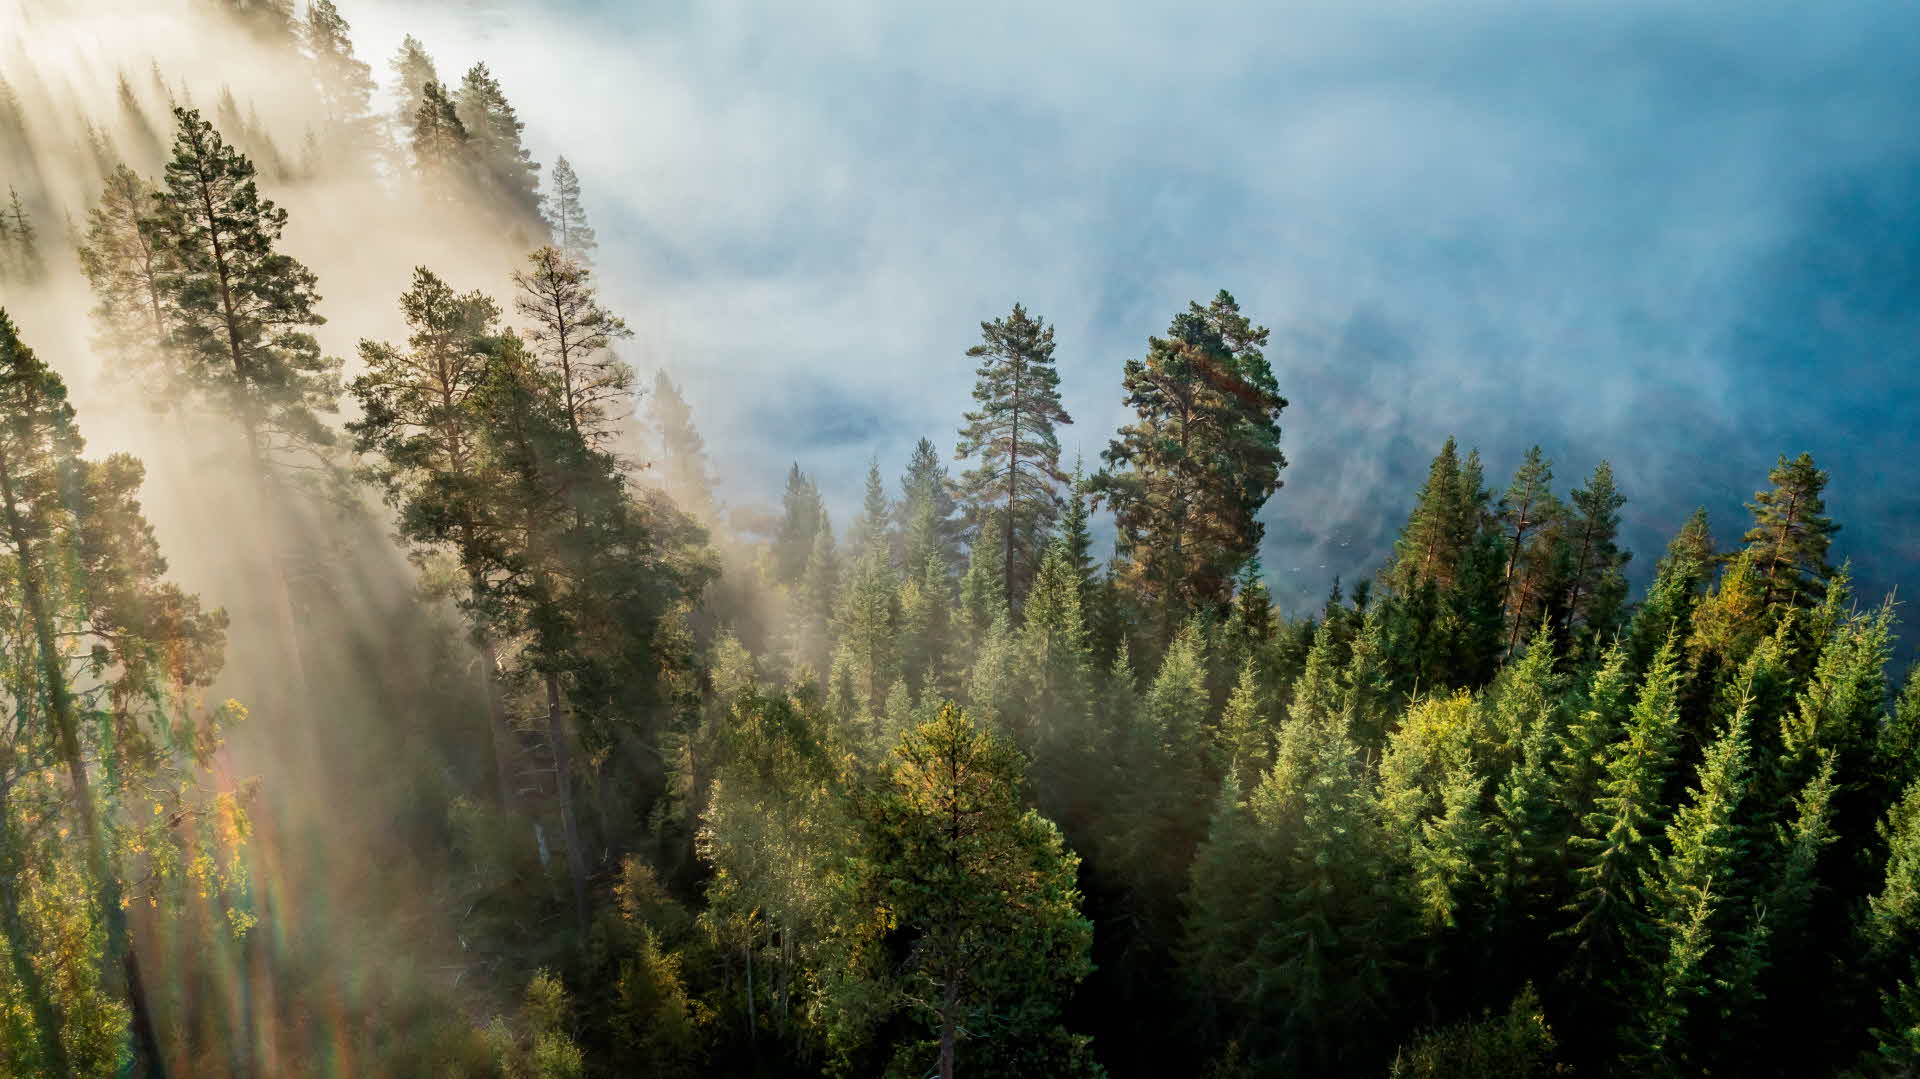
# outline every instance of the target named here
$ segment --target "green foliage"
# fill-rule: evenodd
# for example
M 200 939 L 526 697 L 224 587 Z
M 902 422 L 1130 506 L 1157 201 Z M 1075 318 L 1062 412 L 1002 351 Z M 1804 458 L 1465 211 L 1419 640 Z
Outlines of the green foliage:
M 982 343 L 969 349 L 967 356 L 982 360 L 973 396 L 978 408 L 965 414 L 955 458 L 979 457 L 979 465 L 960 476 L 958 490 L 974 521 L 973 546 L 998 545 L 1007 602 L 1017 605 L 1037 569 L 1062 500 L 1059 487 L 1069 480 L 1060 467 L 1056 426 L 1073 422 L 1060 401 L 1054 358 L 1053 328 L 1016 303 L 1008 316 L 981 324 Z M 1001 511 L 990 523 L 985 514 L 989 506 Z
M 1286 406 L 1263 351 L 1270 332 L 1249 322 L 1230 294 L 1221 290 L 1205 308 L 1195 302 L 1172 320 L 1165 338 L 1151 337 L 1145 358 L 1127 360 L 1123 374 L 1126 402 L 1137 418 L 1121 428 L 1101 457 L 1106 467 L 1090 482 L 1091 491 L 1112 508 L 1119 533 L 1120 576 L 1153 620 L 1160 642 L 1172 637 L 1191 614 L 1225 608 L 1236 572 L 1256 553 L 1265 530 L 1257 514 L 1278 486 L 1286 460 L 1279 447 L 1278 415 Z
M 1520 1079 L 1564 1073 L 1569 1070 L 1553 1062 L 1556 1044 L 1532 987 L 1527 986 L 1502 1015 L 1470 1019 L 1426 1033 L 1396 1054 L 1390 1074 L 1391 1079 L 1475 1079 L 1498 1076 L 1504 1079 Z

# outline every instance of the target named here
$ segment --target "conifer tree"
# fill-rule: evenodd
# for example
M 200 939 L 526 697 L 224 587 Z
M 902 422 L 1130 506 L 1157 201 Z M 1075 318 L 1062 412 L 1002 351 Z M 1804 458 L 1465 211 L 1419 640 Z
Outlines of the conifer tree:
M 1753 516 L 1753 526 L 1743 539 L 1764 586 L 1761 602 L 1764 608 L 1778 601 L 1798 606 L 1818 602 L 1834 569 L 1827 560 L 1832 535 L 1840 529 L 1825 512 L 1823 494 L 1829 475 L 1816 467 L 1810 454 L 1802 454 L 1790 461 L 1782 454 L 1767 478 L 1773 487 L 1756 493 L 1748 508 Z
M 961 522 L 955 519 L 956 507 L 947 472 L 933 443 L 922 437 L 917 443 L 900 482 L 900 498 L 894 503 L 901 562 L 910 572 L 917 572 L 925 566 L 930 556 L 938 555 L 945 566 L 958 565 Z
M 396 79 L 395 95 L 397 106 L 396 122 L 400 130 L 410 132 L 415 130 L 417 116 L 429 85 L 440 87 L 439 96 L 445 98 L 444 89 L 433 62 L 420 41 L 409 34 L 404 37 L 401 46 L 388 64 Z
M 974 725 L 965 713 L 949 705 L 935 719 L 902 737 L 870 824 L 876 844 L 872 880 L 876 898 L 910 941 L 910 961 L 895 973 L 903 991 L 893 997 L 926 1018 L 937 1043 L 936 1075 L 953 1079 L 963 1055 L 1001 1059 L 1009 1074 L 1078 1074 L 1087 1070 L 1085 1041 L 1059 1031 L 1060 1008 L 1072 986 L 1089 973 L 1092 926 L 1081 914 L 1075 875 L 1078 863 L 1050 822 L 1020 805 L 1021 770 L 1017 751 Z M 1019 1061 L 1065 1039 L 1075 1067 L 1022 1065 Z
M 139 382 L 159 399 L 171 399 L 179 394 L 179 371 L 168 363 L 164 351 L 171 330 L 163 310 L 163 288 L 166 277 L 176 269 L 171 255 L 153 228 L 143 226 L 153 194 L 149 185 L 123 164 L 109 174 L 97 206 L 90 210 L 85 242 L 79 248 L 80 261 L 97 301 L 92 313 L 98 332 L 97 343 L 138 375 Z
M 773 564 L 776 580 L 791 587 L 799 586 L 814 547 L 816 535 L 825 524 L 826 512 L 817 488 L 795 462 L 790 467 L 782 500 L 783 515 L 773 546 Z
M 31 282 L 37 281 L 45 269 L 38 248 L 37 232 L 17 190 L 9 185 L 8 205 L 0 211 L 0 231 L 7 234 L 14 268 L 22 281 Z
M 1036 570 L 1061 501 L 1058 486 L 1068 481 L 1060 466 L 1056 426 L 1073 422 L 1060 401 L 1054 358 L 1054 329 L 1016 303 L 1008 316 L 981 324 L 982 343 L 969 349 L 967 355 L 982 361 L 973 395 L 979 409 L 965 414 L 955 459 L 979 458 L 978 466 L 961 475 L 958 489 L 975 522 L 974 545 L 998 543 L 1007 602 L 1017 605 Z M 990 536 L 983 530 L 986 508 L 998 507 L 998 535 Z
M 361 418 L 349 424 L 358 452 L 374 456 L 370 471 L 399 513 L 399 533 L 420 557 L 436 549 L 452 549 L 468 582 L 463 604 L 476 617 L 489 596 L 488 555 L 501 541 L 501 525 L 489 501 L 489 474 L 482 458 L 483 416 L 478 407 L 499 329 L 499 307 L 479 291 L 459 294 L 424 266 L 416 269 L 411 287 L 400 298 L 400 308 L 410 330 L 405 348 L 362 340 L 359 353 L 367 371 L 353 380 L 351 390 L 362 411 Z M 503 806 L 513 803 L 514 782 L 508 770 L 513 751 L 493 634 L 477 616 L 472 628 L 487 696 L 499 799 Z
M 886 494 L 877 459 L 870 459 L 865 484 L 861 514 L 855 520 L 848 533 L 848 543 L 860 551 L 880 550 L 884 559 L 891 560 L 890 524 L 893 519 L 893 512 Z
M 567 256 L 584 265 L 592 265 L 592 256 L 598 245 L 595 231 L 590 227 L 581 196 L 581 188 L 577 174 L 564 156 L 558 156 L 554 164 L 551 220 L 555 245 Z
M 1646 879 L 1646 906 L 1651 937 L 1645 998 L 1629 1036 L 1637 1064 L 1651 1072 L 1688 1074 L 1707 1061 L 1721 1058 L 1710 1041 L 1715 1021 L 1731 1014 L 1756 992 L 1739 963 L 1739 956 L 1760 942 L 1743 939 L 1754 932 L 1763 908 L 1745 909 L 1743 890 L 1754 883 L 1741 812 L 1752 774 L 1749 735 L 1764 684 L 1784 667 L 1783 642 L 1775 636 L 1745 663 L 1737 684 L 1738 702 L 1724 729 L 1705 751 L 1688 804 L 1677 809 L 1666 830 L 1667 852 L 1657 852 Z
M 1451 586 L 1459 562 L 1480 523 L 1481 499 L 1477 479 L 1464 475 L 1453 437 L 1448 438 L 1430 465 L 1428 477 L 1417 496 L 1415 506 L 1396 543 L 1387 579 L 1396 592 L 1408 596 L 1423 582 L 1430 582 L 1442 592 Z
M 165 1074 L 166 1060 L 159 1045 L 147 982 L 128 932 L 125 906 L 132 900 L 112 856 L 120 798 L 165 789 L 182 752 L 204 767 L 213 752 L 219 717 L 204 724 L 198 737 L 178 738 L 191 725 L 173 713 L 181 692 L 212 680 L 224 641 L 225 615 L 203 612 L 197 600 L 161 579 L 166 567 L 136 500 L 143 470 L 129 457 L 88 462 L 64 384 L 19 338 L 12 320 L 0 310 L 0 536 L 34 657 L 30 675 L 40 700 L 32 706 L 46 726 L 35 737 L 50 746 L 67 785 L 66 796 L 100 918 L 105 923 L 107 964 L 118 967 L 132 1010 L 134 1052 L 148 1075 Z
M 852 683 L 858 708 L 867 716 L 879 714 L 887 691 L 898 675 L 898 612 L 895 605 L 899 588 L 883 542 L 870 540 L 856 551 L 835 610 L 834 624 L 836 645 L 832 675 L 837 682 L 843 673 Z
M 166 250 L 169 271 L 161 276 L 161 315 L 192 379 L 225 403 L 242 426 L 255 467 L 265 470 L 276 466 L 287 452 L 328 444 L 332 437 L 318 416 L 336 408 L 338 362 L 323 357 L 309 329 L 325 322 L 317 312 L 316 276 L 297 260 L 275 249 L 287 222 L 287 212 L 260 195 L 253 165 L 194 111 L 176 108 L 178 128 L 164 182 L 147 227 Z
M 631 395 L 633 372 L 612 350 L 613 342 L 633 336 L 623 320 L 600 304 L 590 270 L 548 245 L 528 255 L 529 270 L 516 271 L 512 278 L 518 290 L 514 308 L 528 323 L 527 341 L 558 383 L 562 413 L 570 430 L 597 451 L 611 439 Z
M 1196 873 L 1188 898 L 1184 968 L 1197 987 L 1228 1003 L 1231 1029 L 1265 1070 L 1350 1075 L 1382 1063 L 1360 1032 L 1385 1018 L 1393 1007 L 1390 975 L 1395 954 L 1409 927 L 1406 891 L 1390 879 L 1387 839 L 1364 764 L 1338 713 L 1295 714 L 1287 722 L 1273 768 L 1249 798 L 1245 837 L 1225 839 L 1237 846 L 1231 857 L 1246 867 L 1225 881 L 1201 875 L 1198 868 L 1223 862 L 1214 849 L 1223 837 L 1211 834 L 1195 862 Z M 1216 889 L 1236 886 L 1237 881 L 1272 881 L 1234 901 Z
M 1568 909 L 1576 917 L 1570 932 L 1579 951 L 1578 967 L 1622 995 L 1630 991 L 1621 966 L 1631 958 L 1642 931 L 1641 882 L 1653 862 L 1654 843 L 1666 820 L 1664 791 L 1677 746 L 1679 720 L 1677 702 L 1680 670 L 1676 635 L 1670 633 L 1647 673 L 1622 735 L 1610 748 L 1601 792 L 1572 843 L 1577 859 L 1574 871 L 1575 896 Z
M 1093 764 L 1103 739 L 1096 736 L 1092 723 L 1092 674 L 1079 588 L 1064 544 L 1057 540 L 1047 551 L 1030 592 L 1017 643 L 1016 676 L 1023 688 L 1024 706 L 1031 718 L 1030 750 L 1034 763 L 1035 791 L 1046 813 L 1076 835 L 1095 810 L 1092 804 L 1101 786 Z
M 899 652 L 901 675 L 907 684 L 935 700 L 948 695 L 952 672 L 952 626 L 955 598 L 948 570 L 938 554 L 928 555 L 919 573 L 908 572 L 902 583 L 898 602 L 899 616 Z
M 1168 638 L 1191 611 L 1224 607 L 1235 572 L 1257 551 L 1264 530 L 1257 514 L 1280 484 L 1279 472 L 1287 463 L 1279 448 L 1278 414 L 1285 406 L 1263 351 L 1269 332 L 1249 322 L 1232 296 L 1222 291 L 1204 308 L 1195 302 L 1173 319 L 1166 338 L 1150 338 L 1147 357 L 1126 363 L 1123 386 L 1138 420 L 1121 428 L 1102 456 L 1106 467 L 1089 486 L 1114 509 L 1125 581 L 1157 619 L 1160 639 Z
M 1627 586 L 1623 570 L 1632 555 L 1618 548 L 1619 511 L 1626 501 L 1616 488 L 1610 463 L 1601 461 L 1584 487 L 1571 491 L 1567 540 L 1572 556 L 1571 582 L 1565 604 L 1565 627 L 1570 633 L 1578 622 L 1592 637 L 1612 631 L 1626 596 Z
M 1493 733 L 1500 746 L 1495 752 L 1506 768 L 1495 778 L 1491 821 L 1495 843 L 1490 873 L 1497 917 L 1507 920 L 1505 938 L 1512 939 L 1524 925 L 1545 917 L 1559 890 L 1553 871 L 1559 867 L 1564 838 L 1555 797 L 1554 770 L 1565 735 L 1560 706 L 1561 694 L 1554 668 L 1557 661 L 1550 626 L 1543 621 L 1520 661 L 1501 673 L 1492 691 Z
M 1551 489 L 1551 463 L 1544 458 L 1538 445 L 1529 448 L 1505 494 L 1500 499 L 1496 510 L 1507 554 L 1503 591 L 1503 604 L 1509 626 L 1506 649 L 1510 655 L 1517 646 L 1522 629 L 1539 598 L 1529 587 L 1549 553 L 1541 548 L 1551 546 L 1539 542 L 1541 534 L 1559 519 L 1562 509 Z
M 537 228 L 543 236 L 547 230 L 538 185 L 539 167 L 520 139 L 525 126 L 505 97 L 504 91 L 483 62 L 469 68 L 453 98 L 456 115 L 468 136 L 468 149 L 483 190 L 493 199 L 506 217 L 518 225 Z
M 310 0 L 301 36 L 314 69 L 316 81 L 329 125 L 328 152 L 345 156 L 364 154 L 375 148 L 375 120 L 371 113 L 371 98 L 375 88 L 369 65 L 356 57 L 349 35 L 351 27 L 332 0 Z
M 1232 693 L 1221 716 L 1219 738 L 1224 769 L 1238 789 L 1244 790 L 1256 784 L 1269 767 L 1272 755 L 1272 738 L 1263 681 L 1252 658 L 1248 658 L 1242 665 Z
M 703 439 L 694 425 L 691 410 L 677 386 L 664 368 L 657 372 L 647 402 L 647 418 L 660 452 L 660 479 L 665 490 L 678 506 L 702 523 L 710 524 L 715 520 L 714 479 Z
M 469 133 L 442 85 L 435 80 L 424 83 L 406 128 L 416 170 L 441 199 L 458 198 L 472 178 L 468 156 Z
M 184 365 L 186 378 L 240 427 L 258 496 L 265 505 L 282 508 L 294 468 L 332 444 L 335 434 L 319 417 L 337 408 L 339 361 L 323 356 L 310 330 L 325 321 L 317 312 L 316 276 L 299 261 L 276 249 L 288 214 L 259 193 L 253 165 L 193 110 L 176 109 L 177 132 L 163 182 L 146 227 L 167 254 L 167 272 L 159 278 L 162 320 L 169 329 L 169 353 Z M 288 577 L 289 540 L 275 544 L 270 567 L 270 587 L 294 694 L 305 698 L 306 669 Z

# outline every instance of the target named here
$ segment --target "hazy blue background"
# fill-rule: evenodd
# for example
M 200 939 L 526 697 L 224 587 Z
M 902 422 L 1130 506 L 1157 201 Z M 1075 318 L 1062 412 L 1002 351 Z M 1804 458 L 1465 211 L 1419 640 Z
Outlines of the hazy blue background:
M 1195 13 L 1175 4 L 966 4 L 340 0 L 363 52 L 383 66 L 403 30 L 423 38 L 447 75 L 485 58 L 522 112 L 537 157 L 566 153 L 582 175 L 610 289 L 641 332 L 639 365 L 667 364 L 686 384 L 735 506 L 771 500 L 791 459 L 821 477 L 844 524 L 871 453 L 892 480 L 919 435 L 949 448 L 973 376 L 963 350 L 1017 298 L 1056 323 L 1066 401 L 1077 422 L 1061 439 L 1093 462 L 1120 417 L 1119 367 L 1184 304 L 1224 286 L 1275 333 L 1269 354 L 1285 394 L 1286 487 L 1269 503 L 1266 563 L 1279 595 L 1295 609 L 1376 568 L 1438 443 L 1449 433 L 1484 450 L 1496 488 L 1533 441 L 1552 456 L 1563 492 L 1606 456 L 1621 475 L 1638 578 L 1692 505 L 1707 504 L 1723 541 L 1738 539 L 1746 499 L 1778 453 L 1810 450 L 1833 475 L 1829 505 L 1872 593 L 1915 578 L 1920 437 L 1908 413 L 1920 395 L 1920 62 L 1920 6 L 1907 4 L 1369 3 L 1295 7 L 1227 1 Z

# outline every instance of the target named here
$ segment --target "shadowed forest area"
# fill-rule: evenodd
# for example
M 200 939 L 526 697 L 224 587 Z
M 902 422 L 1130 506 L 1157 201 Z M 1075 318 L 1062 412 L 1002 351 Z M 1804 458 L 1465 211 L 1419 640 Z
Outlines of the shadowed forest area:
M 1211 1076 L 1911 1076 L 1920 1068 L 1920 676 L 1903 669 L 1895 597 L 1860 594 L 1822 467 L 1796 447 L 1755 462 L 1744 518 L 1690 517 L 1660 552 L 1624 549 L 1634 499 L 1607 464 L 1569 478 L 1537 447 L 1518 460 L 1483 460 L 1468 430 L 1440 446 L 1374 572 L 1292 612 L 1273 603 L 1258 555 L 1267 521 L 1285 515 L 1287 464 L 1288 356 L 1231 291 L 1173 299 L 1105 388 L 1128 412 L 1094 458 L 1068 459 L 1054 324 L 1011 297 L 938 362 L 976 370 L 975 391 L 903 461 L 871 460 L 859 509 L 837 525 L 808 460 L 767 463 L 786 480 L 778 506 L 730 505 L 673 362 L 637 363 L 633 330 L 605 294 L 591 176 L 533 158 L 508 91 L 481 60 L 443 67 L 423 41 L 359 42 L 333 0 L 185 0 L 73 59 L 35 51 L 61 27 L 61 7 L 24 7 L 0 49 L 0 951 L 0 1074 L 27 1076 Z

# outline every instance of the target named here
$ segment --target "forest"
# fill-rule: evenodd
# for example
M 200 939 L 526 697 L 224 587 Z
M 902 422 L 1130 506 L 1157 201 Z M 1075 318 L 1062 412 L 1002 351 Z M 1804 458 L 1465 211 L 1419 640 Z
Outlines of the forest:
M 604 284 L 589 176 L 535 161 L 507 89 L 482 61 L 457 74 L 409 35 L 376 74 L 332 0 L 194 0 L 208 39 L 253 56 L 293 106 L 253 103 L 196 70 L 122 66 L 98 86 L 0 54 L 0 730 L 0 1073 L 19 1076 L 884 1077 L 1920 1075 L 1920 671 L 1908 670 L 1895 597 L 1861 593 L 1826 498 L 1830 475 L 1797 446 L 1755 462 L 1743 518 L 1689 517 L 1660 552 L 1624 548 L 1632 502 L 1608 463 L 1569 479 L 1538 446 L 1516 461 L 1484 460 L 1466 431 L 1438 446 L 1379 563 L 1303 611 L 1276 604 L 1258 554 L 1287 478 L 1288 360 L 1230 290 L 1174 299 L 1103 389 L 1128 411 L 1092 459 L 1069 459 L 1054 324 L 1012 297 L 938 361 L 974 371 L 974 392 L 904 460 L 868 462 L 863 502 L 837 527 L 811 461 L 769 464 L 786 482 L 778 506 L 728 505 L 690 395 L 665 365 L 643 371 Z

